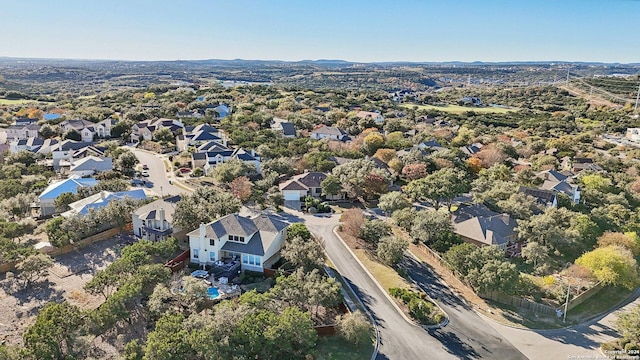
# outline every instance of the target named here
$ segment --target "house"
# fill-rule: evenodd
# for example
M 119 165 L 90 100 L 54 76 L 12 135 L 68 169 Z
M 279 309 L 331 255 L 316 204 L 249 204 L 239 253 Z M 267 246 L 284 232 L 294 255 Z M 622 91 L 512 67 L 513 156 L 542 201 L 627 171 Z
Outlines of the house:
M 102 138 L 106 138 L 111 136 L 111 129 L 115 122 L 113 119 L 108 119 L 95 123 L 85 120 L 64 120 L 60 125 L 63 133 L 72 130 L 77 131 L 81 136 L 83 142 L 92 142 L 95 137 Z
M 563 157 L 561 165 L 564 170 L 570 171 L 576 174 L 584 170 L 596 172 L 602 172 L 605 170 L 595 163 L 593 159 L 589 158 L 581 158 L 575 157 L 572 159 L 568 157 Z
M 226 138 L 222 132 L 216 128 L 208 124 L 201 124 L 196 126 L 187 126 L 182 129 L 183 134 L 177 137 L 176 145 L 179 151 L 185 151 L 192 146 L 196 147 L 196 148 L 205 143 L 213 142 L 225 147 L 227 143 Z
M 389 171 L 389 167 L 385 162 L 381 160 L 376 157 L 369 157 L 368 155 L 364 158 L 373 162 L 375 168 L 384 170 Z M 330 156 L 327 160 L 334 162 L 337 166 L 345 164 L 354 161 L 354 159 L 347 158 L 335 156 Z
M 181 199 L 180 195 L 156 200 L 139 208 L 133 212 L 132 217 L 133 230 L 135 235 L 142 239 L 153 241 L 160 241 L 165 240 L 169 237 L 181 232 L 181 229 L 173 227 L 172 223 L 176 205 Z
M 557 200 L 557 196 L 555 192 L 550 190 L 532 188 L 528 187 L 523 187 L 519 187 L 518 192 L 531 196 L 536 199 L 537 203 L 545 207 L 557 207 L 558 203 Z
M 437 141 L 433 139 L 426 141 L 422 142 L 417 145 L 418 149 L 423 150 L 430 152 L 441 151 L 446 149 Z
M 261 215 L 252 218 L 241 216 L 236 213 L 228 215 L 207 224 L 201 224 L 199 228 L 188 233 L 190 249 L 191 262 L 201 265 L 211 265 L 223 259 L 234 259 L 241 262 L 241 269 L 264 273 L 264 268 L 273 265 L 280 257 L 280 251 L 284 243 L 288 224 L 267 215 Z
M 482 106 L 482 102 L 480 98 L 476 97 L 472 97 L 466 96 L 468 97 L 463 97 L 460 101 L 461 104 L 464 105 Z
M 67 139 L 50 147 L 52 156 L 52 166 L 54 170 L 58 170 L 60 167 L 60 163 L 64 160 L 70 163 L 74 157 L 76 152 L 84 148 L 93 147 L 93 142 L 80 142 L 72 140 Z
M 626 138 L 627 139 L 631 141 L 638 142 L 640 141 L 640 128 L 627 128 L 625 136 Z
M 205 106 L 203 110 L 204 110 L 205 114 L 210 114 L 212 115 L 214 119 L 221 119 L 225 117 L 230 113 L 231 113 L 231 109 L 226 104 L 212 105 L 214 104 Z
M 581 190 L 579 186 L 572 183 L 572 178 L 569 176 L 555 170 L 546 170 L 535 175 L 545 180 L 540 187 L 541 189 L 564 193 L 576 204 L 580 203 L 581 195 Z
M 522 245 L 517 239 L 517 234 L 515 230 L 517 226 L 517 220 L 513 219 L 507 214 L 502 214 L 491 211 L 485 206 L 481 204 L 474 204 L 472 205 L 462 204 L 454 213 L 452 218 L 453 222 L 454 232 L 460 236 L 463 240 L 478 246 L 496 246 L 504 250 L 508 256 L 519 256 Z
M 475 143 L 473 144 L 460 147 L 460 150 L 465 154 L 470 156 L 480 152 L 483 146 L 483 144 L 479 143 Z
M 32 124 L 37 124 L 38 121 L 40 121 L 36 118 L 19 118 L 14 121 L 13 125 L 18 125 L 22 126 Z
M 103 191 L 80 200 L 69 204 L 70 210 L 61 214 L 64 217 L 71 217 L 77 215 L 85 215 L 92 209 L 96 210 L 107 206 L 110 201 L 117 200 L 121 200 L 127 198 L 135 200 L 142 200 L 147 199 L 147 195 L 143 189 L 129 190 L 131 191 L 115 192 Z
M 285 201 L 299 201 L 307 196 L 312 196 L 318 198 L 322 197 L 322 192 L 321 185 L 322 181 L 326 179 L 328 175 L 321 172 L 307 172 L 302 174 L 296 175 L 291 179 L 280 184 L 280 189 Z M 342 194 L 325 196 L 328 200 L 335 200 L 344 199 L 345 195 L 341 193 Z
M 77 161 L 72 161 L 72 164 L 70 166 L 70 173 L 74 175 L 82 176 L 86 176 L 93 175 L 99 173 L 113 170 L 112 158 L 108 157 L 99 157 L 90 155 Z
M 203 111 L 196 109 L 197 110 L 185 111 L 180 111 L 176 112 L 176 117 L 181 118 L 199 118 L 204 117 L 204 111 Z
M 385 120 L 383 116 L 378 112 L 358 111 L 360 112 L 356 113 L 356 117 L 360 118 L 361 119 L 371 119 L 376 123 L 374 124 L 380 125 L 384 124 Z
M 271 123 L 271 129 L 278 134 L 286 138 L 296 138 L 296 130 L 294 124 L 284 119 L 274 117 Z
M 27 123 L 25 124 L 15 124 L 3 129 L 6 133 L 6 140 L 8 143 L 15 140 L 25 140 L 29 138 L 35 138 L 39 137 L 40 126 L 34 123 Z
M 131 141 L 134 142 L 139 142 L 143 140 L 152 141 L 154 132 L 162 128 L 167 128 L 176 135 L 183 131 L 184 125 L 181 121 L 172 119 L 162 118 L 157 119 L 149 119 L 138 122 L 132 126 Z
M 11 153 L 16 153 L 22 151 L 26 151 L 37 152 L 44 143 L 45 142 L 42 138 L 30 137 L 26 139 L 15 139 L 9 143 Z
M 347 141 L 351 140 L 349 136 L 345 131 L 335 127 L 330 127 L 323 125 L 318 128 L 314 129 L 311 133 L 310 137 L 318 140 L 328 138 L 326 139 L 342 141 Z
M 241 148 L 236 149 L 230 149 L 205 152 L 205 156 L 203 168 L 205 174 L 209 174 L 210 171 L 218 165 L 229 161 L 235 159 L 251 164 L 255 169 L 256 173 L 261 174 L 261 157 L 253 150 L 247 151 Z M 196 159 L 193 157 L 195 153 L 191 155 L 193 163 L 196 164 Z
M 38 197 L 40 212 L 39 210 L 40 216 L 48 216 L 56 213 L 55 199 L 63 193 L 69 193 L 77 194 L 77 188 L 94 186 L 98 184 L 98 180 L 91 178 L 82 178 L 75 176 L 73 176 L 65 180 L 50 183 L 47 187 Z

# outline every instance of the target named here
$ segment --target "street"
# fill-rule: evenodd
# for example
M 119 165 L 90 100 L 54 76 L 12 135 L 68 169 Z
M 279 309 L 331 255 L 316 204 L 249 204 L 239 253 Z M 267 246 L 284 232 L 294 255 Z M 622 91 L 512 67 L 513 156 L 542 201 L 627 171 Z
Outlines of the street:
M 140 161 L 140 164 L 145 164 L 149 166 L 149 177 L 142 178 L 153 185 L 150 189 L 152 190 L 160 196 L 167 195 L 179 195 L 189 192 L 181 187 L 169 184 L 169 178 L 174 178 L 172 173 L 167 173 L 162 159 L 160 155 L 152 153 L 132 147 L 126 147 L 133 152 Z

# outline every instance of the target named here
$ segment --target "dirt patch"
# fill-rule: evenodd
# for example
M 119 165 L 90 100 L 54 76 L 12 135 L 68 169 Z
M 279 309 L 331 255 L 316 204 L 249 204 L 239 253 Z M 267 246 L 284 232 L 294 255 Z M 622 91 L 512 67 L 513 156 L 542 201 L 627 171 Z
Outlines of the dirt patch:
M 54 264 L 47 277 L 25 288 L 20 279 L 6 279 L 0 282 L 0 341 L 4 341 L 10 344 L 22 344 L 22 333 L 33 323 L 39 310 L 49 302 L 61 302 L 65 300 L 84 309 L 94 309 L 104 302 L 104 298 L 86 293 L 83 289 L 84 284 L 91 280 L 97 271 L 103 269 L 119 257 L 119 251 L 123 246 L 116 237 L 102 241 L 73 252 L 54 258 Z

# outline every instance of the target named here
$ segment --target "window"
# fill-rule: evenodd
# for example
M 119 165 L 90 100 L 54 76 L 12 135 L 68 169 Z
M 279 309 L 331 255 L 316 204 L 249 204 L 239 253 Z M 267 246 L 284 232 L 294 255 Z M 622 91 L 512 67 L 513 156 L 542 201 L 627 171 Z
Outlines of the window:
M 244 243 L 245 240 L 243 236 L 229 235 L 229 240 L 232 241 Z
M 257 266 L 261 266 L 261 257 L 259 256 L 243 254 L 242 257 L 242 263 L 246 265 Z
M 199 257 L 199 249 L 193 249 L 192 252 L 192 256 L 194 259 L 198 259 Z
M 216 261 L 215 252 L 211 251 L 210 254 L 210 261 Z
M 247 254 L 243 254 L 242 257 L 242 263 L 244 264 L 248 264 L 248 256 Z
M 215 244 L 215 240 L 214 239 L 210 239 L 209 244 L 210 242 L 210 246 L 214 246 Z

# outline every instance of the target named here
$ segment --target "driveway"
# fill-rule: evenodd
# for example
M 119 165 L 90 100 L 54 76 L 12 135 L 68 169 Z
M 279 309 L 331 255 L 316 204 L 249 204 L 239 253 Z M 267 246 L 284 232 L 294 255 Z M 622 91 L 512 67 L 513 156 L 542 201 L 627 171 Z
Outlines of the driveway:
M 344 279 L 349 283 L 371 313 L 379 328 L 380 332 L 381 342 L 377 359 L 396 359 L 400 360 L 411 359 L 460 359 L 458 347 L 462 345 L 458 342 L 453 342 L 448 339 L 443 339 L 432 336 L 425 330 L 409 323 L 401 316 L 387 298 L 333 232 L 333 228 L 338 225 L 339 215 L 325 216 L 311 216 L 287 209 L 291 213 L 282 216 L 293 222 L 303 221 L 312 233 L 325 241 L 325 248 L 329 257 Z M 470 355 L 469 359 L 474 358 Z
M 166 172 L 163 160 L 163 156 L 136 148 L 128 147 L 136 156 L 140 161 L 141 164 L 145 164 L 149 166 L 149 177 L 145 178 L 146 181 L 150 181 L 153 185 L 150 189 L 159 195 L 180 195 L 188 192 L 188 191 L 180 187 L 168 183 L 170 178 L 174 181 L 173 174 Z

